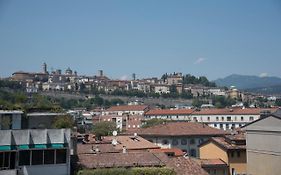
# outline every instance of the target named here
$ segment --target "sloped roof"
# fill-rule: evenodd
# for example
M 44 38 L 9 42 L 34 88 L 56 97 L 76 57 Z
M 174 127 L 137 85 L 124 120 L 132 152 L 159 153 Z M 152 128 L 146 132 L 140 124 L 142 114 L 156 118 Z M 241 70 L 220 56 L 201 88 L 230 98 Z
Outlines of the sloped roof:
M 83 167 L 91 169 L 94 168 L 102 168 L 123 167 L 134 167 L 155 166 L 163 166 L 165 165 L 157 156 L 150 152 L 129 152 L 127 153 L 117 153 L 97 154 L 85 154 L 79 155 L 79 162 Z
M 127 150 L 141 150 L 152 149 L 156 149 L 160 148 L 160 147 L 154 144 L 139 136 L 136 137 L 132 136 L 116 136 L 117 141 L 118 143 L 115 147 L 115 149 L 122 150 L 123 146 L 125 146 Z M 105 137 L 105 139 L 107 139 L 111 140 L 115 137 L 111 136 L 109 137 Z
M 143 128 L 138 131 L 138 134 L 142 136 L 191 136 L 202 135 L 217 136 L 226 134 L 228 133 L 224 131 L 219 129 L 213 128 L 201 123 L 189 122 L 166 122 L 168 123 L 153 126 L 148 128 Z
M 147 109 L 149 107 L 146 105 L 122 105 L 118 106 L 113 106 L 106 110 L 109 111 L 143 111 Z
M 167 161 L 166 166 L 172 168 L 177 173 L 175 174 L 184 175 L 209 175 L 199 164 L 190 158 L 186 157 L 173 157 L 175 158 L 170 158 L 168 162 Z
M 144 114 L 147 115 L 189 115 L 193 113 L 194 109 L 177 109 L 173 110 L 167 109 L 155 109 L 154 110 L 150 110 Z

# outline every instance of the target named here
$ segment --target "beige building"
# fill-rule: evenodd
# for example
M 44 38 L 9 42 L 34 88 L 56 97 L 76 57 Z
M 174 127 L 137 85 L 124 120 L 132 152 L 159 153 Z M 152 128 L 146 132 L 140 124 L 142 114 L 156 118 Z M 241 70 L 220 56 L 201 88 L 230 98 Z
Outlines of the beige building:
M 281 169 L 281 113 L 280 109 L 273 114 L 266 117 L 260 119 L 245 126 L 246 133 L 247 147 L 247 160 L 248 164 L 247 165 L 248 175 L 280 175 Z
M 246 143 L 245 136 L 242 134 L 239 134 L 235 135 L 230 135 L 223 137 L 221 137 L 213 138 L 199 145 L 200 157 L 200 159 L 206 160 L 210 160 L 219 159 L 226 163 L 228 167 L 228 171 L 222 171 L 218 169 L 214 169 L 210 170 L 210 173 L 214 175 L 246 175 L 247 170 L 246 151 Z

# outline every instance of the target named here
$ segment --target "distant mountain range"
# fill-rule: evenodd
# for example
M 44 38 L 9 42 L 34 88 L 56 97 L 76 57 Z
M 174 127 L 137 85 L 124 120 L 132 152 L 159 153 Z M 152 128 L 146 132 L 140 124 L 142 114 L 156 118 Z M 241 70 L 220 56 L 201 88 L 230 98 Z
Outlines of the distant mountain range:
M 257 89 L 263 89 L 263 91 L 266 91 L 270 89 L 270 88 L 275 91 L 279 91 L 279 89 L 281 93 L 281 78 L 277 77 L 261 77 L 257 76 L 241 75 L 234 74 L 224 78 L 215 80 L 214 82 L 219 86 L 225 86 L 227 87 L 234 86 L 239 89 L 244 89 L 242 90 L 248 89 L 246 90 L 255 89 L 256 91 L 260 91 Z

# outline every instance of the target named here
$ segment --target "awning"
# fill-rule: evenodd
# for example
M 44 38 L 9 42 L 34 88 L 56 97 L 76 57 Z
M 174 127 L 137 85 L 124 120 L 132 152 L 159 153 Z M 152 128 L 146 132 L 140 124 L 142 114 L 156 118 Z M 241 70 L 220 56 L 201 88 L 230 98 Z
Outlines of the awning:
M 0 147 L 0 151 L 8 151 L 12 150 L 12 147 L 8 145 L 1 145 Z
M 53 144 L 50 144 L 50 148 L 64 148 L 64 144 L 62 143 L 57 143 Z

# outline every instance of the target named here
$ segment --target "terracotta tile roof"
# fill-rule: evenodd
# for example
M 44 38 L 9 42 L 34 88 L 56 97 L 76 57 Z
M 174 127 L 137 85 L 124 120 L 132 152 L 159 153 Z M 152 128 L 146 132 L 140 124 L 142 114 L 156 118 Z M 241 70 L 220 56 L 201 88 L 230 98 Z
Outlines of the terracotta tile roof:
M 170 158 L 170 160 L 166 163 L 167 167 L 169 167 L 175 170 L 176 174 L 183 175 L 210 175 L 202 168 L 201 168 L 200 164 L 199 164 L 190 158 L 186 157 L 173 157 L 175 158 Z
M 79 164 L 83 167 L 91 169 L 94 168 L 102 168 L 121 167 L 141 167 L 146 166 L 144 167 L 153 166 L 163 166 L 165 165 L 157 156 L 150 152 L 129 152 L 127 153 L 117 153 L 97 154 L 83 154 L 79 155 Z
M 274 108 L 244 108 L 246 109 L 238 108 L 233 108 L 231 109 L 225 108 L 223 109 L 203 109 L 199 111 L 194 111 L 193 114 L 196 115 L 228 115 L 260 115 L 260 112 L 266 110 L 273 112 L 277 110 Z
M 113 106 L 106 110 L 109 111 L 144 111 L 149 107 L 146 105 L 122 105 L 118 106 Z
M 221 137 L 212 137 L 210 141 L 213 141 L 214 142 L 223 148 L 227 150 L 246 150 L 246 145 L 238 145 L 234 143 L 230 143 L 225 139 L 227 138 Z
M 222 160 L 220 159 L 201 159 L 199 160 L 201 164 L 201 165 L 203 168 L 206 167 L 224 167 L 228 165 Z
M 177 148 L 169 148 L 165 149 L 156 149 L 150 150 L 150 152 L 157 153 L 162 153 L 160 152 L 165 153 L 174 153 L 175 155 L 173 156 L 183 156 L 184 154 L 184 153 L 181 149 Z
M 144 114 L 147 116 L 152 115 L 229 115 L 227 114 L 232 115 L 260 115 L 260 112 L 263 111 L 268 110 L 272 112 L 274 112 L 278 109 L 276 108 L 246 108 L 244 109 L 240 108 L 236 108 L 228 109 L 230 108 L 226 108 L 222 109 L 203 109 L 199 110 L 189 109 L 176 109 L 172 110 L 168 109 L 158 109 L 150 110 Z
M 155 149 L 159 149 L 160 147 L 154 144 L 139 136 L 136 137 L 132 136 L 117 136 L 116 138 L 118 143 L 115 147 L 115 149 L 120 150 L 122 150 L 124 145 L 125 147 L 126 145 L 126 149 L 129 150 L 140 150 Z M 109 137 L 105 137 L 105 139 L 107 139 L 111 140 L 115 137 L 111 136 Z
M 147 115 L 189 115 L 193 113 L 194 109 L 177 109 L 173 110 L 167 109 L 155 109 L 154 110 L 150 110 L 144 114 Z
M 187 122 L 167 122 L 166 124 L 162 124 L 153 126 L 148 128 L 143 128 L 138 131 L 138 134 L 142 136 L 194 136 L 198 135 L 203 136 L 201 135 L 217 136 L 226 134 L 228 133 L 224 131 L 219 129 L 213 128 L 201 123 Z
M 116 149 L 115 149 L 113 145 L 111 144 L 77 144 L 77 153 L 78 155 L 83 154 L 93 154 L 95 149 L 98 148 L 100 154 L 105 153 L 117 153 L 121 151 Z

